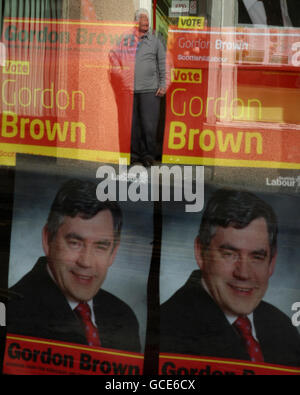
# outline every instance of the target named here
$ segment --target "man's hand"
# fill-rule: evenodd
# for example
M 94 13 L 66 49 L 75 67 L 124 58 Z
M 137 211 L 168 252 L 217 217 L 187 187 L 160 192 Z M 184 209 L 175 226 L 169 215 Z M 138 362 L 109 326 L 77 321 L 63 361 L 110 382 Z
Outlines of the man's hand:
M 156 92 L 156 96 L 163 97 L 166 93 L 166 89 L 164 88 L 158 88 L 158 90 Z

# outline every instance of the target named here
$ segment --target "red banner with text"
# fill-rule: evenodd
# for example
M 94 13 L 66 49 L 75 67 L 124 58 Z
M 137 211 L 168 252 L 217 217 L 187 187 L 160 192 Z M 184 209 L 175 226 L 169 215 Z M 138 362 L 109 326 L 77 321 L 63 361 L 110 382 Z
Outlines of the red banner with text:
M 135 45 L 133 38 L 133 25 L 129 23 L 92 22 L 15 19 L 9 18 L 4 21 L 2 44 L 6 50 L 2 52 L 2 66 L 0 75 L 1 89 L 1 132 L 0 139 L 1 147 L 0 164 L 15 165 L 15 152 L 27 153 L 96 161 L 117 161 L 120 156 L 127 157 L 130 152 L 131 115 L 134 65 Z
M 28 375 L 87 375 L 141 375 L 143 371 L 143 362 L 144 358 L 142 354 L 108 349 L 83 346 L 76 344 L 57 342 L 50 340 L 33 338 L 13 335 L 9 334 L 6 341 L 6 346 L 5 357 L 3 367 L 3 373 L 7 374 Z
M 300 120 L 298 108 L 300 97 L 300 30 L 252 29 L 193 30 L 183 30 L 176 28 L 170 28 L 168 40 L 168 58 L 172 59 L 171 84 L 167 94 L 167 104 L 163 158 L 164 163 L 201 164 L 207 165 L 282 168 L 300 168 L 300 153 L 298 149 L 300 138 Z
M 211 376 L 244 375 L 300 375 L 300 369 L 298 368 L 287 367 L 278 365 L 273 365 L 262 363 L 255 363 L 230 359 L 224 359 L 208 357 L 201 357 L 184 355 L 168 354 L 160 354 L 159 372 L 163 375 L 190 375 Z

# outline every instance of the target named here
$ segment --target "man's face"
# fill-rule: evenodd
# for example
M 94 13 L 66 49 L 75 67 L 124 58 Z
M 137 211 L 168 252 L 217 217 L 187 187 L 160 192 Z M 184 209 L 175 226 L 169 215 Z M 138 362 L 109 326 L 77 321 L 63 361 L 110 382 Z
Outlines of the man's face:
M 108 209 L 100 212 L 90 219 L 83 219 L 78 216 L 73 218 L 66 216 L 63 222 L 60 226 L 53 240 L 49 241 L 47 226 L 43 231 L 43 246 L 51 270 L 58 285 L 67 298 L 74 301 L 87 301 L 93 298 L 100 288 L 106 276 L 108 268 L 113 262 L 118 247 L 114 245 L 114 234 L 112 214 Z
M 195 253 L 198 265 L 202 271 L 203 277 L 214 300 L 221 308 L 225 314 L 234 315 L 246 315 L 251 313 L 255 309 L 262 299 L 268 287 L 268 281 L 274 270 L 275 262 L 275 257 L 270 258 L 270 250 L 267 226 L 265 219 L 259 218 L 254 220 L 246 227 L 242 229 L 236 229 L 232 227 L 218 227 L 208 249 L 202 250 L 197 238 L 195 242 Z
M 149 20 L 147 15 L 143 14 L 139 17 L 138 21 L 139 25 L 138 24 L 138 29 L 140 33 L 144 33 L 148 32 L 149 28 Z

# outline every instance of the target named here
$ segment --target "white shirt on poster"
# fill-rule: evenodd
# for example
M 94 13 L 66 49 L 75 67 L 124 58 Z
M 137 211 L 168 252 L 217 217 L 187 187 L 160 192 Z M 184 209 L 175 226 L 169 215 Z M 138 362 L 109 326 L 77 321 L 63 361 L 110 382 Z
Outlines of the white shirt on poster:
M 90 300 L 86 302 L 89 306 L 91 311 L 91 320 L 94 326 L 97 328 L 95 316 L 93 306 L 93 300 Z M 74 311 L 74 309 L 78 306 L 79 302 L 73 301 L 66 297 L 68 303 L 71 309 Z M 47 269 L 48 273 L 57 286 L 58 285 L 56 280 L 48 264 L 47 265 Z

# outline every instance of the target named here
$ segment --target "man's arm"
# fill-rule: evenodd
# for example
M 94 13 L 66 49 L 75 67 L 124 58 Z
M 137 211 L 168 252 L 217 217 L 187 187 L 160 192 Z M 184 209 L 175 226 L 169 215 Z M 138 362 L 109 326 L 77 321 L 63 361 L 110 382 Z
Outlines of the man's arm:
M 157 40 L 157 62 L 159 77 L 159 87 L 156 93 L 156 96 L 160 96 L 161 97 L 165 95 L 166 91 L 166 51 L 162 43 L 158 37 Z

